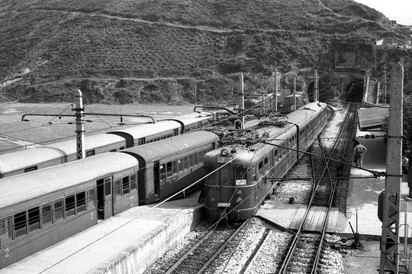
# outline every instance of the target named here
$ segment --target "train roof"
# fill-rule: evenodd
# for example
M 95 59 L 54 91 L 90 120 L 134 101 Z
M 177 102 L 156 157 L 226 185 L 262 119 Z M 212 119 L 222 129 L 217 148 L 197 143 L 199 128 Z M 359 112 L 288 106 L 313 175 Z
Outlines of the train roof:
M 110 134 L 100 133 L 101 134 L 86 135 L 84 139 L 84 142 L 85 150 L 108 145 L 120 142 L 125 142 L 124 138 L 123 138 L 119 136 Z M 59 149 L 69 155 L 77 152 L 76 147 L 76 139 L 72 139 L 70 140 L 64 141 L 57 143 L 46 145 L 49 147 L 55 148 Z
M 208 113 L 206 114 L 194 113 L 190 113 L 192 114 L 188 114 L 176 117 L 175 119 L 181 121 L 184 125 L 188 125 L 199 122 L 203 121 L 207 121 L 211 119 L 213 119 L 213 115 Z
M 310 117 L 312 117 L 314 113 L 317 113 L 328 106 L 324 103 L 314 102 L 313 103 L 309 103 L 286 115 L 289 122 L 294 123 L 298 123 L 302 122 Z
M 267 150 L 257 149 L 253 149 L 251 150 L 246 148 L 240 144 L 234 144 L 220 147 L 214 150 L 207 153 L 204 157 L 204 164 L 216 164 L 217 158 L 221 155 L 221 151 L 225 148 L 231 154 L 227 157 L 233 158 L 232 164 L 251 164 L 260 159 L 262 155 L 267 153 Z M 270 145 L 258 144 L 262 147 L 266 147 Z M 236 152 L 231 152 L 234 148 Z
M 0 208 L 3 208 L 26 201 L 61 190 L 63 190 L 81 183 L 96 179 L 102 176 L 129 168 L 130 167 L 138 166 L 137 160 L 133 157 L 129 155 L 121 153 L 104 153 L 92 157 L 56 166 L 5 178 L 0 180 Z
M 52 148 L 44 147 L 35 147 L 37 148 L 32 148 L 13 152 L 5 154 L 0 155 L 0 175 L 16 170 L 33 166 L 37 165 L 44 162 L 62 157 L 62 154 L 57 150 Z
M 168 156 L 179 154 L 192 148 L 197 147 L 213 142 L 217 142 L 219 138 L 216 134 L 206 131 L 195 131 L 193 132 L 165 139 L 160 141 L 126 149 L 121 151 L 122 152 L 140 156 L 145 159 L 146 162 L 157 160 L 163 158 L 170 157 Z
M 131 127 L 123 129 L 119 129 L 115 131 L 107 132 L 111 134 L 121 133 L 125 133 L 131 135 L 135 139 L 141 138 L 153 135 L 167 130 L 180 129 L 181 127 L 179 123 L 175 121 L 159 121 L 158 123 L 152 124 L 138 125 L 140 126 Z

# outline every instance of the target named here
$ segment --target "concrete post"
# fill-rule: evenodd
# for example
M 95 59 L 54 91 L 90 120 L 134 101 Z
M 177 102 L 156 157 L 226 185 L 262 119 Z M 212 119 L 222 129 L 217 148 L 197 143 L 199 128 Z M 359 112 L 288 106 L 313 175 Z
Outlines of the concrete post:
M 240 88 L 239 86 L 241 102 L 240 103 L 241 107 L 240 112 L 237 113 L 243 112 L 244 112 L 245 108 L 244 103 L 244 78 L 243 73 L 240 73 L 239 78 L 239 82 Z M 243 113 L 242 114 L 241 125 L 241 129 L 244 129 L 245 118 Z
M 77 159 L 80 159 L 85 158 L 84 134 L 85 130 L 84 129 L 84 112 L 82 96 L 82 92 L 78 89 L 78 95 L 75 96 L 76 100 L 76 107 L 74 110 L 76 111 L 75 115 L 76 119 L 76 143 Z
M 384 274 L 390 272 L 395 273 L 399 273 L 399 226 L 400 204 L 400 188 L 402 176 L 402 170 L 401 168 L 403 124 L 403 86 L 404 68 L 399 62 L 393 69 L 392 74 L 393 83 L 391 86 L 391 96 L 389 114 L 388 136 L 387 155 L 386 161 L 387 165 L 386 170 L 385 193 L 383 201 L 383 208 L 381 248 L 380 266 L 379 273 Z
M 315 78 L 314 89 L 314 102 L 318 102 L 319 100 L 319 87 L 318 74 L 316 69 L 315 68 L 314 74 Z
M 293 111 L 296 110 L 296 76 L 294 76 L 293 79 Z
M 274 105 L 275 103 L 274 110 L 275 108 L 275 113 L 277 113 L 278 109 L 277 110 L 278 101 L 278 97 L 277 95 L 279 91 L 279 81 L 278 70 L 276 67 L 275 72 L 275 100 Z

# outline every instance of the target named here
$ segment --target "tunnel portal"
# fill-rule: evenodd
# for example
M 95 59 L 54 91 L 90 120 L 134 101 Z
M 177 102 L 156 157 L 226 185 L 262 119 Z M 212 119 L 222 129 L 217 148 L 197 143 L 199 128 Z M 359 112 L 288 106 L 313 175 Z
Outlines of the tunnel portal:
M 346 88 L 346 102 L 351 102 L 360 103 L 362 100 L 364 96 L 364 83 L 361 79 L 360 81 L 354 81 L 349 83 Z

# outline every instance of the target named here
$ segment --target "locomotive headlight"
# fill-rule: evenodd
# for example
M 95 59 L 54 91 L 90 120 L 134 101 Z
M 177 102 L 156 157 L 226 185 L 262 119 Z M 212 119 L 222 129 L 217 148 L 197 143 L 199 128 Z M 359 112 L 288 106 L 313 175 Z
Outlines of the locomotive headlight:
M 228 156 L 229 153 L 227 149 L 222 149 L 221 152 L 221 156 Z
M 238 197 L 235 202 L 238 204 L 240 204 L 242 202 L 242 198 Z
M 242 196 L 242 191 L 241 190 L 237 190 L 235 194 L 235 195 L 239 197 Z

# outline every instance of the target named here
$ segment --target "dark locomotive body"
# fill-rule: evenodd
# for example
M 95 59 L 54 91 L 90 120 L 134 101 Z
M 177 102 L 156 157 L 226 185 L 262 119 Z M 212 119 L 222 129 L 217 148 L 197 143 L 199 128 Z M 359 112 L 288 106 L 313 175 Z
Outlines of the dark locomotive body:
M 221 147 L 206 154 L 204 158 L 205 169 L 212 174 L 206 178 L 204 183 L 205 207 L 207 216 L 214 221 L 227 214 L 229 220 L 237 221 L 251 218 L 272 190 L 277 179 L 283 177 L 286 173 L 304 154 L 297 151 L 306 151 L 312 144 L 327 122 L 330 112 L 326 104 L 310 103 L 287 116 L 287 121 L 279 126 L 268 126 L 257 130 L 254 134 L 258 141 L 253 144 L 253 137 L 244 136 L 236 140 L 231 144 Z M 265 144 L 261 143 L 262 139 L 274 145 Z

